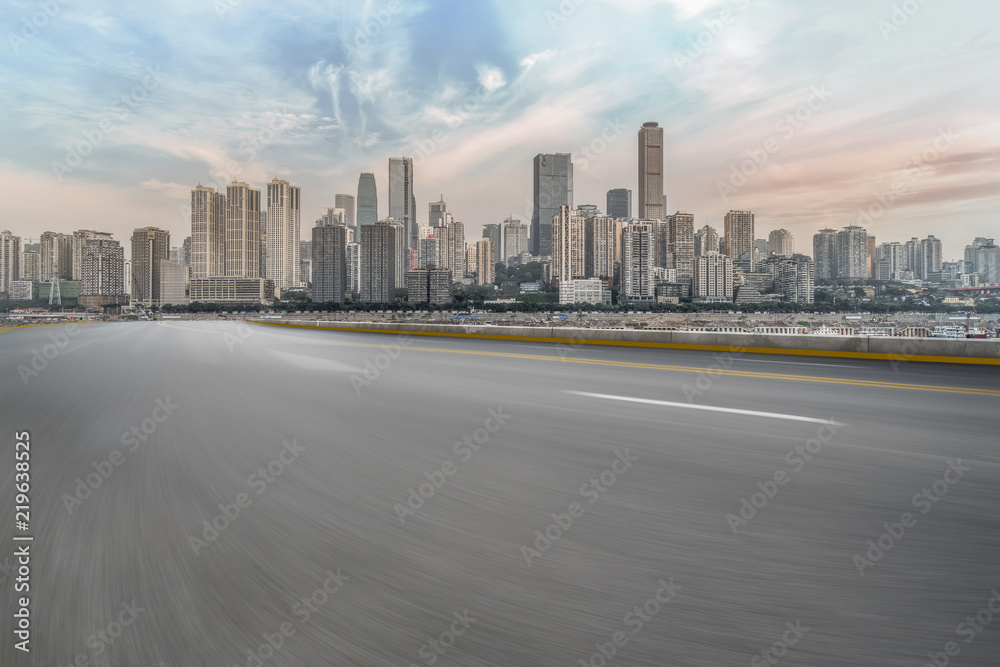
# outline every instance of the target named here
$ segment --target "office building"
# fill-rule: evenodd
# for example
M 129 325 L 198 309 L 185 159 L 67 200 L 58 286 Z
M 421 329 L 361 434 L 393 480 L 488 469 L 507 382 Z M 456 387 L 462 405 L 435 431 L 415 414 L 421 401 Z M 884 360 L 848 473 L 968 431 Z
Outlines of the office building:
M 277 290 L 276 297 L 281 292 L 302 287 L 300 276 L 301 193 L 300 188 L 276 177 L 267 186 L 268 197 L 266 246 L 267 250 L 266 271 L 266 278 L 273 281 Z
M 273 304 L 275 289 L 272 281 L 264 278 L 244 278 L 218 276 L 191 280 L 189 290 L 189 298 L 191 302 L 233 305 L 241 305 L 253 308 L 257 303 L 266 306 Z
M 739 260 L 749 253 L 750 264 L 748 270 L 753 271 L 755 266 L 754 257 L 754 214 L 750 211 L 742 211 L 732 210 L 726 214 L 724 224 L 725 245 L 724 252 L 732 261 Z
M 396 246 L 399 235 L 398 226 L 386 221 L 379 221 L 370 225 L 361 225 L 359 281 L 361 301 L 369 303 L 391 303 L 395 301 L 397 254 Z
M 340 224 L 318 224 L 312 230 L 312 300 L 317 303 L 334 302 L 343 303 L 349 286 L 347 254 L 347 226 Z
M 522 253 L 529 252 L 528 227 L 519 220 L 509 217 L 502 222 L 502 239 L 503 247 L 501 255 L 501 261 L 506 262 L 509 266 L 511 261 L 519 257 Z
M 787 257 L 795 254 L 794 236 L 787 229 L 779 229 L 770 231 L 767 242 L 767 249 L 766 256 L 772 256 Z
M 664 220 L 666 208 L 663 173 L 664 163 L 664 138 L 663 129 L 655 122 L 645 122 L 638 133 L 638 208 L 637 217 L 641 220 Z
M 167 258 L 159 261 L 160 266 L 159 275 L 160 282 L 159 297 L 159 305 L 185 305 L 189 303 L 189 279 L 188 266 L 171 262 Z
M 449 269 L 422 268 L 409 271 L 407 278 L 407 300 L 413 303 L 422 303 L 437 305 L 450 303 L 452 299 L 451 291 L 452 281 L 452 275 Z
M 225 195 L 212 188 L 198 184 L 191 192 L 191 274 L 194 279 L 225 274 L 226 220 L 226 204 Z
M 131 237 L 131 295 L 133 303 L 139 303 L 147 307 L 160 304 L 160 281 L 161 260 L 169 261 L 169 232 L 154 227 L 135 228 Z
M 696 232 L 694 238 L 694 252 L 696 256 L 702 256 L 712 252 L 718 252 L 720 249 L 720 240 L 717 230 L 706 224 Z
M 444 226 L 444 217 L 447 212 L 447 206 L 442 194 L 438 202 L 431 202 L 429 205 L 428 225 L 434 227 Z
M 124 279 L 124 250 L 118 241 L 107 239 L 92 239 L 86 241 L 81 248 L 81 293 L 78 303 L 88 308 L 99 309 L 109 306 L 120 305 L 126 303 Z
M 573 207 L 573 166 L 570 153 L 558 153 L 556 154 L 539 154 L 535 156 L 533 166 L 533 209 L 530 234 L 531 252 L 536 256 L 550 256 L 552 252 L 552 220 L 558 214 L 561 206 Z
M 654 223 L 647 221 L 629 222 L 622 230 L 621 295 L 629 301 L 652 301 L 655 297 L 655 275 L 654 270 L 655 236 Z
M 334 200 L 334 207 L 343 210 L 345 218 L 344 221 L 348 228 L 357 233 L 356 202 L 355 196 L 348 194 L 336 194 Z
M 260 278 L 260 256 L 262 249 L 260 240 L 261 192 L 245 183 L 235 181 L 227 186 L 226 199 L 226 256 L 225 261 L 226 275 L 230 277 L 253 278 Z M 267 231 L 269 235 L 273 227 L 268 214 Z M 133 272 L 137 273 L 137 268 L 133 263 Z M 271 273 L 271 267 L 267 267 L 267 271 Z M 267 245 L 272 242 L 268 238 Z M 270 261 L 270 253 L 266 254 Z
M 632 219 L 632 190 L 623 188 L 612 189 L 607 191 L 606 200 L 606 209 L 608 217 L 626 220 Z
M 412 158 L 405 157 L 389 158 L 389 211 L 388 216 L 404 226 L 406 247 L 416 247 L 418 239 L 417 222 L 414 209 L 414 192 L 413 185 L 414 181 L 413 162 Z M 400 282 L 405 282 L 405 275 L 399 276 Z
M 733 260 L 724 254 L 711 252 L 703 256 L 697 258 L 694 263 L 694 271 L 692 283 L 692 295 L 696 300 L 715 300 L 732 301 L 734 295 L 733 272 Z
M 608 285 L 608 281 L 600 278 L 587 278 L 585 279 L 573 279 L 561 281 L 559 285 L 559 304 L 568 304 L 585 303 L 590 304 L 611 304 L 611 291 Z

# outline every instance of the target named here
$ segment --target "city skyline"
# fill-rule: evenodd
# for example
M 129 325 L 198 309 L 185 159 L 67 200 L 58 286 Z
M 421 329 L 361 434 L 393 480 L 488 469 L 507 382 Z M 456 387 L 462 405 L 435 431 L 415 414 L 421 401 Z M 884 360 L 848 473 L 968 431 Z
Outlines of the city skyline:
M 857 223 L 857 210 L 895 199 L 867 228 L 880 239 L 939 234 L 948 257 L 956 257 L 969 237 L 996 235 L 994 174 L 1000 141 L 991 113 L 997 92 L 972 85 L 994 67 L 997 46 L 935 4 L 922 5 L 898 27 L 891 23 L 891 9 L 846 2 L 835 21 L 781 2 L 765 7 L 747 2 L 694 1 L 608 3 L 594 0 L 565 12 L 557 6 L 464 6 L 459 4 L 342 6 L 319 17 L 305 2 L 281 10 L 253 2 L 225 3 L 226 11 L 173 3 L 142 9 L 149 31 L 169 31 L 172 40 L 140 39 L 131 20 L 68 4 L 28 41 L 9 42 L 0 62 L 17 91 L 5 133 L 4 179 L 27 196 L 13 200 L 11 229 L 27 239 L 48 229 L 101 228 L 124 238 L 137 226 L 160 226 L 180 238 L 188 227 L 181 212 L 195 182 L 222 186 L 234 178 L 262 189 L 275 175 L 303 189 L 303 221 L 311 221 L 341 193 L 354 193 L 360 171 L 373 171 L 386 206 L 388 156 L 413 156 L 417 224 L 425 224 L 426 205 L 444 191 L 453 213 L 477 239 L 481 226 L 512 216 L 529 220 L 532 155 L 569 152 L 576 164 L 574 203 L 603 204 L 607 190 L 622 187 L 638 192 L 634 131 L 649 119 L 659 122 L 669 148 L 663 170 L 669 209 L 693 211 L 696 226 L 716 225 L 728 209 L 754 210 L 761 227 L 787 229 L 796 236 Z M 477 42 L 448 45 L 464 56 L 441 64 L 425 48 L 446 14 L 453 25 L 476 25 Z M 97 35 L 107 43 L 77 77 L 62 69 L 72 44 Z M 276 51 L 273 58 L 222 38 L 213 47 L 203 32 L 235 34 L 249 27 Z M 12 2 L 2 10 L 14 26 L 36 9 L 32 3 Z M 806 44 L 779 35 L 814 30 L 823 37 Z M 639 74 L 621 74 L 614 61 L 628 56 Z M 293 47 L 278 39 L 292 27 L 303 36 Z M 88 153 L 75 167 L 69 164 L 73 145 Z M 911 156 L 924 154 L 919 170 L 903 169 Z M 103 203 L 110 198 L 118 204 L 109 220 Z M 891 196 L 893 183 L 905 185 L 904 195 Z M 419 36 L 423 57 L 410 58 Z

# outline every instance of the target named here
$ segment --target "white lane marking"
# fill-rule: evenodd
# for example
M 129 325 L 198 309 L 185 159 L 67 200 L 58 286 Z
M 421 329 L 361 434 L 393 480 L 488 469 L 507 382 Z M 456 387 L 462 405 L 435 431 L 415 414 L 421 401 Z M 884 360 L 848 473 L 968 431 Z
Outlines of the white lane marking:
M 836 421 L 784 414 L 729 408 L 718 407 L 631 397 L 584 392 L 566 390 L 564 393 L 603 399 L 689 409 L 702 410 L 788 420 L 843 426 L 844 424 Z

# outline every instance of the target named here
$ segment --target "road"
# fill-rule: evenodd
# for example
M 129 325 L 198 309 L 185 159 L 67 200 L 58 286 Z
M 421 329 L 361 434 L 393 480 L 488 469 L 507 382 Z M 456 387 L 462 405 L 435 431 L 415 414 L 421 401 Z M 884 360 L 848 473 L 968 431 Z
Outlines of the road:
M 233 666 L 523 666 L 924 665 L 935 659 L 962 666 L 998 665 L 1000 629 L 987 605 L 1000 612 L 1000 487 L 1000 375 L 991 367 L 748 355 L 316 331 L 229 322 L 163 322 L 38 327 L 0 332 L 2 552 L 0 665 Z M 14 534 L 32 534 L 30 569 L 31 653 L 15 650 Z M 30 432 L 31 518 L 28 532 L 14 529 L 14 432 Z

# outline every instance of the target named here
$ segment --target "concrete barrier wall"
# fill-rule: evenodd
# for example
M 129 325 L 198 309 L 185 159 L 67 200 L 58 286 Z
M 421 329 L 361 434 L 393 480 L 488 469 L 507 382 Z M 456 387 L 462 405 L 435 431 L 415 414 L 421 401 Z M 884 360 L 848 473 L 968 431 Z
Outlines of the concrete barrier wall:
M 1000 364 L 1000 339 L 896 338 L 857 336 L 796 335 L 667 331 L 644 331 L 636 329 L 594 329 L 567 327 L 525 327 L 431 324 L 407 322 L 337 322 L 294 320 L 276 321 L 258 321 L 262 324 L 343 330 L 359 330 L 420 335 L 454 336 L 593 344 L 684 349 L 743 351 L 747 353 L 779 354 L 955 363 Z

